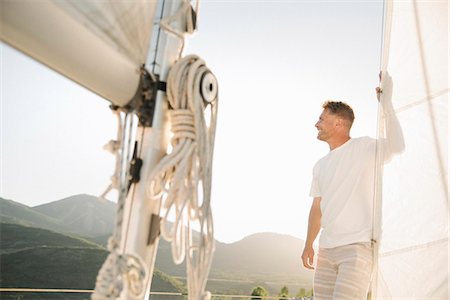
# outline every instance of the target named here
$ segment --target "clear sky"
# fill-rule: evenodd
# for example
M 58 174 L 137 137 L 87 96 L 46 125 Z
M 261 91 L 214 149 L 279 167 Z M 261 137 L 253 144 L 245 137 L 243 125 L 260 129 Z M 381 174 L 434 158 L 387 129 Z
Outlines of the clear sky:
M 374 90 L 378 83 L 381 41 L 382 1 L 221 1 L 203 0 L 200 5 L 198 33 L 189 38 L 185 54 L 194 53 L 202 57 L 219 80 L 220 102 L 214 161 L 212 201 L 216 239 L 225 242 L 233 242 L 253 233 L 268 231 L 304 238 L 311 199 L 308 195 L 313 164 L 328 152 L 328 145 L 317 140 L 314 125 L 321 112 L 321 104 L 328 99 L 342 100 L 353 106 L 356 116 L 352 136 L 375 135 L 377 106 Z M 114 167 L 114 157 L 101 148 L 116 134 L 116 120 L 109 110 L 108 102 L 1 43 L 1 179 L 0 196 L 31 206 L 58 200 L 79 193 L 99 195 L 107 186 Z

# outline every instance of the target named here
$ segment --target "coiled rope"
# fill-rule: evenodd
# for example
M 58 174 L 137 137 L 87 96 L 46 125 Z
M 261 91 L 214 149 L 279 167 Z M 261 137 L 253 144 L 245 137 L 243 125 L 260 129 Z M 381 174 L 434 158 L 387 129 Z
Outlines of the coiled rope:
M 214 250 L 214 234 L 211 207 L 210 208 L 212 162 L 217 111 L 217 83 L 214 76 L 206 66 L 203 60 L 193 54 L 179 60 L 172 67 L 168 76 L 167 87 L 167 96 L 171 109 L 170 113 L 172 137 L 171 141 L 172 151 L 165 156 L 154 169 L 147 186 L 147 192 L 150 199 L 161 201 L 161 233 L 164 239 L 171 242 L 173 259 L 175 263 L 180 264 L 186 256 L 189 299 L 210 299 L 210 292 L 204 292 Z M 199 229 L 200 237 L 193 236 L 192 228 Z M 176 218 L 172 225 L 168 220 L 172 217 Z

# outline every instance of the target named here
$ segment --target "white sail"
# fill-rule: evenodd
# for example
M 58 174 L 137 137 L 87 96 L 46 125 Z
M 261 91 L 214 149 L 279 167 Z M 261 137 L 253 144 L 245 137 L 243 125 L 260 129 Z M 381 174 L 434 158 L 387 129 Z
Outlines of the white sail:
M 146 62 L 153 25 L 153 17 L 157 1 L 139 0 L 115 1 L 61 0 L 1 0 L 0 5 L 0 39 L 67 77 L 117 105 L 123 106 L 133 98 L 138 88 L 140 76 L 140 67 Z
M 385 17 L 386 22 L 382 66 L 382 70 L 389 73 L 393 81 L 392 100 L 396 116 L 402 128 L 406 150 L 400 155 L 395 157 L 382 168 L 382 209 L 381 213 L 382 229 L 379 251 L 377 287 L 374 291 L 375 299 L 450 299 L 449 288 L 449 221 L 448 150 L 449 122 L 448 118 L 449 86 L 449 14 L 448 1 L 395 1 L 388 0 L 386 4 Z M 383 128 L 380 127 L 380 138 L 384 135 Z

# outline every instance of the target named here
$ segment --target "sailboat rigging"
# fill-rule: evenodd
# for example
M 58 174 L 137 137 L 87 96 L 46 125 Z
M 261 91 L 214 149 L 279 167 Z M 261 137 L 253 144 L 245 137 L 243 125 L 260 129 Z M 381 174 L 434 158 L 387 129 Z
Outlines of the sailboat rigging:
M 109 101 L 118 120 L 117 138 L 107 146 L 117 156 L 116 171 L 104 196 L 113 188 L 119 191 L 116 229 L 108 244 L 111 254 L 100 271 L 93 299 L 142 299 L 148 296 L 160 235 L 171 241 L 175 262 L 187 259 L 189 299 L 207 299 L 212 296 L 204 290 L 214 250 L 212 217 L 209 201 L 218 95 L 218 82 L 203 60 L 195 55 L 183 57 L 185 35 L 195 32 L 199 0 L 194 5 L 188 0 L 157 1 L 137 0 L 122 1 L 54 0 L 28 1 L 2 0 L 0 6 L 2 12 L 0 37 L 2 41 L 23 52 Z M 385 158 L 379 150 L 377 161 L 374 238 L 377 242 L 377 262 L 371 292 L 372 299 L 450 299 L 449 258 L 449 227 L 450 215 L 448 173 L 449 31 L 448 1 L 385 0 L 381 71 L 392 76 L 392 108 L 404 132 L 405 151 L 382 167 Z M 176 222 L 171 228 L 165 222 L 169 216 L 175 216 Z M 192 237 L 193 228 L 200 229 L 200 239 Z M 378 138 L 385 137 L 384 127 L 378 126 Z M 386 116 L 380 112 L 380 120 Z

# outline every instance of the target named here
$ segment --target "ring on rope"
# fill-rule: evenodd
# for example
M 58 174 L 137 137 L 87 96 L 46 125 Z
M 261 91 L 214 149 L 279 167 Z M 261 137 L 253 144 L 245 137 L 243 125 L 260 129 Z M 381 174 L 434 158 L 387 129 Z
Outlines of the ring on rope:
M 218 85 L 216 77 L 210 72 L 209 72 L 202 74 L 201 83 L 201 87 L 200 89 L 203 100 L 209 103 L 213 101 L 217 98 L 218 90 Z

